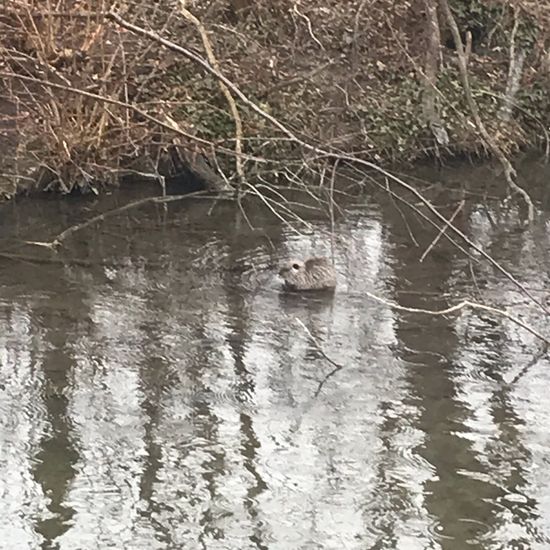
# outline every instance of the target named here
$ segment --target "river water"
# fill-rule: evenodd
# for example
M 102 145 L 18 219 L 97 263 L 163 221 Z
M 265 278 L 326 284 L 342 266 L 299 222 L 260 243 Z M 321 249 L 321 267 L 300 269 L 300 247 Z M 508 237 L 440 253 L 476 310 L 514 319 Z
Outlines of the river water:
M 138 197 L 127 191 L 99 199 L 21 200 L 0 208 L 0 250 L 36 257 L 0 260 L 0 549 L 41 549 L 374 549 L 550 549 L 550 362 L 540 340 L 507 318 L 481 310 L 461 310 L 450 316 L 433 316 L 400 310 L 371 296 L 407 307 L 439 309 L 467 298 L 508 311 L 547 337 L 550 331 L 548 316 L 474 250 L 468 258 L 443 239 L 419 262 L 438 231 L 383 194 L 349 188 L 336 213 L 334 246 L 339 285 L 335 295 L 282 295 L 275 266 L 291 255 L 330 254 L 330 227 L 326 215 L 310 208 L 296 207 L 309 224 L 298 231 L 284 224 L 259 203 L 247 205 L 247 220 L 233 203 L 196 199 L 132 209 L 73 235 L 57 253 L 35 246 L 21 247 L 21 240 L 46 241 L 68 226 Z M 537 195 L 543 213 L 532 226 L 526 226 L 519 202 L 493 198 L 495 185 L 461 193 L 455 182 L 500 182 L 487 166 L 430 175 L 437 184 L 425 191 L 449 218 L 462 198 L 466 201 L 454 222 L 544 303 L 549 289 L 550 224 L 545 195 Z M 548 179 L 548 171 L 526 170 L 534 186 Z

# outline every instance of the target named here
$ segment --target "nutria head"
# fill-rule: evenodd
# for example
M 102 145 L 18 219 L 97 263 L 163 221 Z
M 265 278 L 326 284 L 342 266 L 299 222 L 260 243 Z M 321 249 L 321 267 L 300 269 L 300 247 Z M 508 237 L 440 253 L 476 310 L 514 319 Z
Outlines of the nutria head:
M 309 259 L 304 262 L 300 260 L 292 260 L 283 265 L 279 271 L 279 275 L 283 278 L 285 287 L 290 290 L 310 290 L 333 289 L 336 285 L 336 274 L 334 268 L 327 258 L 321 257 L 315 257 Z

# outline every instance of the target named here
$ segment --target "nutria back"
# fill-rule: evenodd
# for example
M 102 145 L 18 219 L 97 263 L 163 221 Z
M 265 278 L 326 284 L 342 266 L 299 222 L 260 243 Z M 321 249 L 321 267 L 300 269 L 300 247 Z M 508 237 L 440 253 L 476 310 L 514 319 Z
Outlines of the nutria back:
M 303 262 L 300 260 L 292 260 L 282 266 L 278 274 L 283 278 L 285 287 L 290 290 L 311 290 L 334 289 L 336 285 L 336 273 L 334 267 L 328 259 L 324 257 L 312 257 Z

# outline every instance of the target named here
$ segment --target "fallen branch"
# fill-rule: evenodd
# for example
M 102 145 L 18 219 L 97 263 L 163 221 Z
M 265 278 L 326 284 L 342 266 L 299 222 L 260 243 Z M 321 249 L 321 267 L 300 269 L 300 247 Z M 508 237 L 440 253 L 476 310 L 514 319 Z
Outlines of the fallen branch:
M 408 206 L 412 208 L 421 215 L 425 215 L 404 199 L 400 197 L 389 188 L 389 183 L 386 177 L 386 190 L 396 210 L 399 214 L 408 233 L 410 238 L 416 248 L 420 246 L 407 220 L 405 215 L 397 203 L 395 199 L 400 200 Z M 433 221 L 428 218 L 429 223 Z M 437 224 L 435 224 L 437 229 Z M 458 246 L 461 248 L 459 244 Z
M 535 304 L 547 314 L 550 313 L 545 305 L 534 297 L 531 291 L 514 278 L 512 274 L 505 269 L 495 260 L 480 247 L 474 243 L 461 231 L 444 218 L 430 202 L 426 199 L 413 187 L 398 178 L 398 177 L 386 172 L 386 176 L 392 179 L 415 195 L 434 215 L 442 220 L 452 232 L 461 237 L 472 249 L 476 251 L 490 263 Z M 390 193 L 397 199 L 405 204 L 434 227 L 441 229 L 436 223 L 414 205 L 377 182 L 373 178 L 373 183 Z M 477 261 L 477 259 L 470 254 L 446 233 L 444 233 L 444 237 L 454 246 L 468 257 Z
M 364 292 L 368 297 L 395 310 L 427 315 L 434 316 L 443 316 L 458 312 L 467 308 L 480 310 L 495 314 L 504 317 L 508 319 L 539 339 L 544 343 L 543 354 L 547 353 L 550 340 L 533 328 L 505 311 L 500 309 L 467 300 L 464 300 L 457 304 L 441 310 L 431 310 L 420 308 L 414 308 L 400 305 L 375 295 L 369 292 Z M 327 380 L 343 368 L 343 365 L 336 362 L 325 352 L 322 346 L 300 319 L 296 318 L 294 319 L 303 329 L 317 350 L 328 362 L 334 366 L 334 369 L 325 376 L 314 393 L 314 397 L 318 396 Z
M 534 356 L 531 361 L 522 367 L 520 371 L 515 375 L 513 379 L 504 384 L 508 387 L 511 387 L 517 384 L 517 383 L 525 373 L 535 365 L 539 360 L 547 355 L 548 351 L 548 345 L 544 344 L 537 355 Z
M 536 123 L 537 125 L 542 131 L 544 135 L 545 144 L 545 157 L 550 157 L 550 135 L 543 121 L 538 117 L 534 115 L 527 109 L 522 106 L 517 100 L 510 98 L 506 98 L 506 96 L 486 90 L 479 90 L 476 92 L 480 95 L 485 95 L 499 100 L 511 102 L 510 103 L 516 111 L 518 111 Z
M 396 176 L 373 163 L 339 151 L 324 149 L 306 142 L 299 138 L 283 124 L 252 101 L 230 80 L 214 68 L 204 59 L 199 55 L 160 36 L 156 33 L 137 26 L 127 21 L 114 12 L 108 12 L 105 17 L 121 27 L 140 35 L 145 36 L 169 49 L 177 52 L 199 64 L 202 68 L 220 80 L 246 105 L 255 113 L 263 118 L 280 130 L 292 141 L 300 145 L 305 149 L 318 155 L 318 159 L 324 157 L 343 160 L 375 170 L 393 182 L 409 191 L 422 202 L 439 221 L 447 226 L 447 221 L 422 194 L 413 187 Z M 47 85 L 54 88 L 67 90 L 102 101 L 124 106 L 142 114 L 146 118 L 162 126 L 180 133 L 192 139 L 199 139 L 194 136 L 187 134 L 171 125 L 159 120 L 131 105 L 70 87 L 47 82 L 36 78 L 19 75 L 12 73 L 0 72 L 0 76 L 13 77 Z M 455 234 L 461 237 L 469 246 L 475 250 L 516 286 L 535 304 L 546 313 L 550 314 L 549 310 L 543 303 L 539 301 L 526 289 L 506 270 L 479 246 L 452 224 L 448 224 L 448 228 Z
M 87 227 L 128 210 L 139 207 L 145 204 L 152 203 L 165 203 L 177 201 L 200 196 L 206 196 L 212 192 L 206 191 L 198 191 L 182 195 L 176 195 L 168 196 L 162 195 L 136 200 L 125 205 L 108 211 L 93 217 L 79 224 L 74 225 L 64 230 L 49 241 L 26 241 L 26 243 L 38 246 L 54 249 L 60 246 L 67 237 Z M 219 198 L 218 194 L 215 198 Z
M 457 312 L 467 308 L 475 309 L 484 311 L 499 315 L 508 319 L 533 335 L 545 343 L 550 345 L 550 340 L 533 328 L 517 318 L 505 311 L 494 307 L 474 302 L 468 300 L 464 300 L 457 304 L 441 310 L 431 310 L 420 308 L 414 308 L 400 305 L 375 295 L 369 292 L 364 292 L 364 294 L 376 301 L 397 310 L 413 313 L 417 313 L 435 316 L 442 316 Z

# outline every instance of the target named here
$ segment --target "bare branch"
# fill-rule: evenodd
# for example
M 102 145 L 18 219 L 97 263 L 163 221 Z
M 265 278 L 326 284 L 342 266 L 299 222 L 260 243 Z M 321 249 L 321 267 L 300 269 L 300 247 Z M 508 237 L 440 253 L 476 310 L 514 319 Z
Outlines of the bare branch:
M 463 83 L 464 93 L 476 125 L 484 141 L 502 165 L 506 181 L 511 189 L 522 196 L 528 208 L 528 217 L 529 221 L 533 221 L 535 212 L 533 203 L 528 193 L 514 181 L 516 172 L 509 160 L 487 130 L 481 118 L 477 104 L 472 95 L 467 67 L 467 60 L 466 53 L 456 21 L 451 11 L 447 0 L 439 0 L 441 8 L 446 18 L 452 33 L 458 56 L 458 61 L 461 78 Z
M 131 202 L 123 206 L 108 211 L 93 217 L 79 224 L 74 225 L 64 230 L 49 241 L 38 242 L 34 241 L 27 241 L 27 244 L 30 244 L 54 249 L 60 246 L 65 240 L 69 236 L 87 227 L 128 210 L 139 207 L 145 204 L 154 203 L 165 203 L 195 198 L 201 196 L 206 196 L 211 192 L 207 191 L 198 191 L 183 195 L 159 196 L 149 197 Z
M 491 313 L 504 317 L 508 319 L 533 335 L 542 341 L 546 344 L 550 344 L 550 340 L 535 329 L 514 316 L 503 310 L 490 306 L 474 302 L 468 300 L 464 300 L 457 304 L 441 310 L 432 310 L 402 306 L 373 294 L 369 292 L 365 292 L 366 295 L 378 302 L 400 311 L 423 314 L 434 316 L 443 316 L 458 312 L 464 309 L 468 308 L 485 311 Z
M 435 238 L 425 251 L 420 258 L 419 262 L 422 262 L 432 249 L 437 243 L 441 237 L 445 232 L 449 226 L 454 220 L 458 214 L 465 204 L 465 200 L 462 200 L 457 207 L 449 220 L 445 226 L 441 228 L 439 232 Z
M 240 181 L 241 187 L 246 180 L 242 162 L 242 138 L 243 134 L 241 117 L 234 99 L 226 84 L 219 80 L 220 87 L 229 105 L 235 124 L 235 159 L 236 171 Z M 185 6 L 185 0 L 180 0 L 181 11 L 184 17 L 195 25 L 201 36 L 208 59 L 211 65 L 219 72 L 220 70 L 219 65 L 214 54 L 213 49 L 205 29 L 200 20 L 191 13 Z
M 251 100 L 232 82 L 201 57 L 188 49 L 178 45 L 152 32 L 130 23 L 114 12 L 110 12 L 107 17 L 121 26 L 131 31 L 154 40 L 168 48 L 178 52 L 197 63 L 208 72 L 220 80 L 242 101 L 253 111 L 279 129 L 293 141 L 300 145 L 305 149 L 315 153 L 320 157 L 327 157 L 336 158 L 370 168 L 387 177 L 393 182 L 408 190 L 427 206 L 432 213 L 443 223 L 447 225 L 447 221 L 419 191 L 399 178 L 376 164 L 354 156 L 336 151 L 330 151 L 304 141 L 273 116 L 268 113 Z M 477 245 L 455 226 L 449 224 L 449 229 L 460 237 L 471 247 L 479 253 L 529 297 L 531 301 L 546 313 L 550 315 L 550 310 L 538 300 L 526 289 L 507 271 L 478 245 Z M 514 172 L 509 162 L 497 147 L 496 151 Z M 474 109 L 477 113 L 477 107 L 474 102 Z M 465 57 L 462 55 L 462 63 Z

